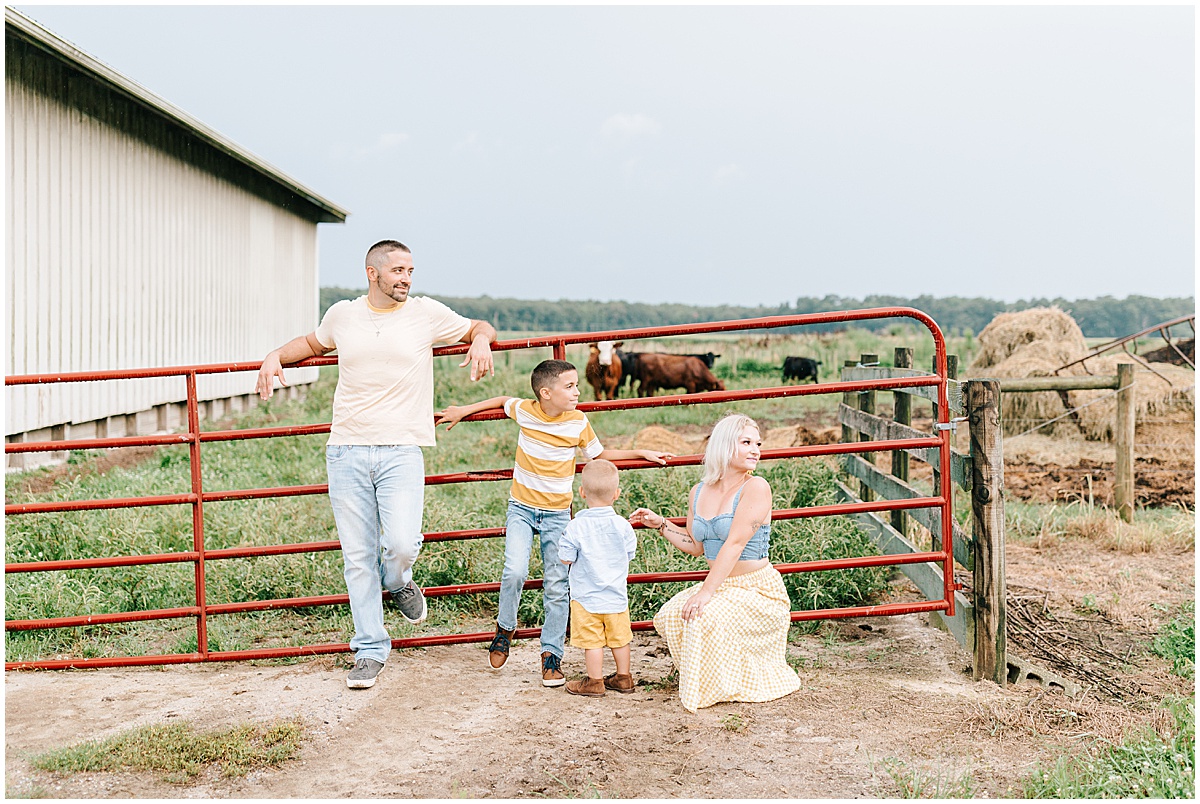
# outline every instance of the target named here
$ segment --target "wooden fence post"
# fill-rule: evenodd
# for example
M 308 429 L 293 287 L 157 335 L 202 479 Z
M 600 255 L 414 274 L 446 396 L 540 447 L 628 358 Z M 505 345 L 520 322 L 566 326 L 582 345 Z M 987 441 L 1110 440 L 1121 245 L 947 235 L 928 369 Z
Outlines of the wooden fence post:
M 999 383 L 994 380 L 970 380 L 966 387 L 966 405 L 969 422 L 972 475 L 973 553 L 973 604 L 975 620 L 975 642 L 973 654 L 973 678 L 990 679 L 1003 687 L 1007 678 L 1006 640 L 1005 531 L 1003 495 L 1003 457 Z
M 862 412 L 874 415 L 876 411 L 876 392 L 872 391 L 858 393 L 858 407 Z M 865 502 L 875 500 L 875 493 L 866 482 L 860 482 L 860 498 Z M 862 353 L 859 360 L 862 365 L 879 364 L 879 355 Z M 868 462 L 874 463 L 874 452 L 861 453 L 861 457 Z M 862 441 L 870 440 L 870 436 L 860 433 L 857 440 Z
M 911 395 L 893 391 L 893 420 L 900 424 L 911 425 Z M 909 456 L 904 450 L 896 450 L 891 452 L 891 474 L 898 479 L 907 483 L 909 478 Z M 913 368 L 913 349 L 906 347 L 896 347 L 894 351 L 894 368 Z M 892 526 L 900 533 L 907 536 L 907 515 L 902 511 L 893 511 L 891 515 Z
M 841 439 L 842 443 L 847 443 L 858 440 L 857 436 L 851 427 L 846 424 L 842 424 L 842 435 Z M 857 407 L 856 393 L 852 392 L 844 392 L 842 402 L 849 407 Z M 844 368 L 852 368 L 857 364 L 855 360 L 844 360 Z
M 1134 364 L 1121 362 L 1117 367 L 1117 397 L 1115 431 L 1115 468 L 1114 501 L 1120 517 L 1127 522 L 1132 522 L 1135 503 L 1134 463 L 1135 413 Z

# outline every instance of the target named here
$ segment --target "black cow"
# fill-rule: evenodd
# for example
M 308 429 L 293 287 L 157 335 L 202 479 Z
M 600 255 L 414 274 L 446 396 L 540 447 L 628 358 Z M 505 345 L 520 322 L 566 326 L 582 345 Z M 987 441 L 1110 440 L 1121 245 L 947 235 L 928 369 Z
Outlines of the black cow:
M 818 376 L 818 367 L 821 361 L 805 357 L 787 356 L 784 361 L 782 369 L 782 381 L 786 383 L 790 378 L 801 382 L 810 377 L 814 383 L 819 383 Z
M 619 385 L 623 385 L 627 384 L 630 388 L 632 394 L 633 384 L 633 378 L 636 374 L 637 360 L 641 353 L 629 352 L 618 349 L 615 352 L 621 361 L 623 374 L 622 379 Z
M 713 367 L 715 359 L 721 356 L 720 354 L 713 354 L 711 351 L 703 354 L 690 354 L 685 356 L 696 357 L 703 361 L 710 370 Z

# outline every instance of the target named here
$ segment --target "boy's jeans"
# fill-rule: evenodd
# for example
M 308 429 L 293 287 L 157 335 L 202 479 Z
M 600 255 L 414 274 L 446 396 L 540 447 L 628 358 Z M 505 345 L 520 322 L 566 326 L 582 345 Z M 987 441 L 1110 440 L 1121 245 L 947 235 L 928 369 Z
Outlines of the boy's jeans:
M 522 588 L 527 577 L 534 533 L 539 534 L 543 571 L 543 588 L 544 622 L 541 632 L 541 647 L 543 652 L 550 652 L 561 659 L 564 654 L 564 644 L 569 612 L 568 568 L 560 561 L 558 552 L 559 540 L 570 520 L 570 510 L 557 511 L 535 508 L 509 500 L 506 519 L 505 558 L 500 588 L 497 622 L 500 628 L 508 630 L 515 629 Z
M 421 530 L 424 489 L 424 467 L 421 449 L 412 445 L 384 446 L 328 445 L 326 451 L 329 497 L 333 510 L 344 562 L 344 573 L 355 630 L 350 646 L 358 659 L 368 658 L 385 663 L 392 644 L 384 623 L 381 586 L 394 593 L 411 581 L 411 571 L 423 541 Z

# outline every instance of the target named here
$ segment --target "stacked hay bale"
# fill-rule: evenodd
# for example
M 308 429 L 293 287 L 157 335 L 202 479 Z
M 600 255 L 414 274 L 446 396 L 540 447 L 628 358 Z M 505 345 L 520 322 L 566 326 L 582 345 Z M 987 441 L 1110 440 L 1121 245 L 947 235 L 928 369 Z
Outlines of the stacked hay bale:
M 998 315 L 979 335 L 980 352 L 967 371 L 969 377 L 1023 378 L 1053 375 L 1056 369 L 1087 354 L 1088 348 L 1080 327 L 1069 314 L 1057 307 L 1041 307 Z M 1110 390 L 1065 392 L 1067 406 L 1059 392 L 1011 393 L 1002 395 L 1002 418 L 1005 434 L 1018 434 L 1076 409 L 1076 413 L 1039 429 L 1040 434 L 1081 435 L 1091 440 L 1111 440 L 1117 400 Z M 1154 369 L 1161 377 L 1139 365 L 1135 375 L 1138 421 L 1150 417 L 1177 421 L 1180 426 L 1193 426 L 1195 373 L 1189 368 L 1155 363 Z M 1117 363 L 1136 361 L 1120 351 L 1103 355 L 1060 371 L 1059 376 L 1115 375 Z

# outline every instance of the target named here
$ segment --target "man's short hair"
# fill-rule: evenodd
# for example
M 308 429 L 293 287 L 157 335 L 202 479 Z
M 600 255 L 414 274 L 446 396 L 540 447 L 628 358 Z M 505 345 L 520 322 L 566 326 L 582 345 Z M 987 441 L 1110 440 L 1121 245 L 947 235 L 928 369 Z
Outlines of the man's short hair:
M 615 498 L 619 485 L 618 467 L 610 461 L 602 459 L 597 459 L 585 464 L 581 474 L 581 487 L 588 497 L 594 499 L 611 499 Z
M 553 359 L 540 362 L 532 371 L 530 381 L 535 398 L 540 400 L 540 389 L 546 387 L 564 373 L 568 371 L 577 371 L 576 367 L 568 361 Z
M 378 261 L 386 254 L 396 250 L 411 253 L 410 249 L 404 244 L 396 240 L 387 239 L 377 242 L 368 249 L 365 260 L 366 265 L 372 267 L 377 267 Z

